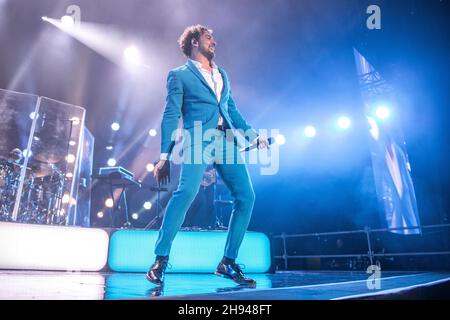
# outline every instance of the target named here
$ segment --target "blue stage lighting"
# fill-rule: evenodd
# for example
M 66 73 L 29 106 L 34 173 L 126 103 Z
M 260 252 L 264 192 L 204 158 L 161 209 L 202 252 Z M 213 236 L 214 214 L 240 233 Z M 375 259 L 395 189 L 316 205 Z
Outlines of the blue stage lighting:
M 190 232 L 180 231 L 174 241 L 171 249 L 170 260 L 172 268 L 167 270 L 168 273 L 175 272 L 198 273 L 213 272 L 222 258 L 227 235 L 226 231 L 197 232 L 189 231 Z M 155 259 L 153 251 L 158 235 L 158 231 L 120 230 L 113 233 L 111 237 L 108 264 L 113 271 L 124 272 L 146 272 Z M 270 243 L 268 238 L 265 234 L 256 232 L 246 232 L 236 263 L 245 264 L 245 273 L 262 273 L 268 271 L 271 264 Z
M 144 209 L 149 210 L 151 209 L 152 205 L 153 204 L 149 201 L 145 201 L 143 205 Z
M 114 158 L 110 158 L 109 160 L 108 158 L 107 165 L 111 167 L 115 166 L 117 162 Z
M 339 128 L 344 129 L 348 129 L 351 125 L 351 121 L 348 117 L 344 116 L 340 116 L 337 121 Z
M 304 133 L 306 136 L 306 137 L 310 138 L 315 137 L 317 132 L 316 133 L 316 128 L 314 126 L 310 125 L 306 127 L 305 128 Z
M 120 128 L 120 124 L 116 122 L 115 122 L 111 124 L 111 129 L 114 131 L 118 131 Z
M 275 138 L 276 143 L 280 145 L 281 145 L 285 144 L 286 140 L 285 141 L 285 136 L 281 134 L 278 134 Z
M 387 106 L 381 105 L 383 106 L 378 106 L 375 111 L 375 116 L 376 114 L 377 118 L 382 120 L 386 119 L 390 116 L 391 112 L 389 108 Z

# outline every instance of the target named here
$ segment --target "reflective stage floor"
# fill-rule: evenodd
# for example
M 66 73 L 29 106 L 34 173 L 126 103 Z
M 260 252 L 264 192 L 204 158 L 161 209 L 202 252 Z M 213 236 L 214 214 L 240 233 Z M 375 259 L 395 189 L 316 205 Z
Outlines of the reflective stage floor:
M 255 288 L 237 286 L 229 280 L 218 277 L 212 274 L 167 274 L 165 286 L 161 289 L 148 282 L 143 273 L 97 273 L 85 272 L 81 273 L 67 272 L 33 271 L 20 271 L 0 270 L 0 299 L 51 299 L 62 299 L 66 300 L 79 299 L 87 300 L 134 299 L 197 299 L 214 300 L 218 299 L 269 300 L 301 300 L 363 298 L 368 298 L 376 296 L 392 296 L 419 288 L 450 283 L 450 273 L 430 272 L 382 272 L 379 284 L 380 289 L 369 289 L 375 282 L 367 280 L 370 275 L 363 272 L 285 271 L 272 274 L 247 274 L 258 282 Z

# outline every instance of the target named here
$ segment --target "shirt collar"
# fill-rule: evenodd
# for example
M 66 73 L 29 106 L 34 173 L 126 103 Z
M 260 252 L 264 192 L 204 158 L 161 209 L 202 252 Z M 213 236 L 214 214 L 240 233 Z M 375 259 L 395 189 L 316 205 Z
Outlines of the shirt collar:
M 204 69 L 202 64 L 199 62 L 195 60 L 189 58 L 190 61 L 199 69 Z M 218 66 L 214 63 L 216 62 L 212 61 L 212 65 L 213 71 L 218 71 Z

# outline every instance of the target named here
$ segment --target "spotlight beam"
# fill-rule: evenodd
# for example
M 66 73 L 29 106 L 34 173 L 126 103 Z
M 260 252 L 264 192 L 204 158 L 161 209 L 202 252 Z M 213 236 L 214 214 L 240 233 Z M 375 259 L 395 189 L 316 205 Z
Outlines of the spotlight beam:
M 42 20 L 51 24 L 99 54 L 116 64 L 123 66 L 124 64 L 124 48 L 123 44 L 129 42 L 129 36 L 123 32 L 120 31 L 112 26 L 108 26 L 100 24 L 91 23 L 83 21 L 81 24 L 67 25 L 63 24 L 60 19 L 55 19 L 44 16 Z M 139 52 L 134 49 L 126 54 L 134 58 L 139 55 L 140 56 Z M 139 68 L 150 68 L 145 63 L 139 62 Z

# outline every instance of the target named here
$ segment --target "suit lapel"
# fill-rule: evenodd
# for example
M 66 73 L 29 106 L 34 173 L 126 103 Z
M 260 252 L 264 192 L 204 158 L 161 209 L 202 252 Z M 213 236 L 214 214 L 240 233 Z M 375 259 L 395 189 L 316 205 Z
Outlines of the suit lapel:
M 227 76 L 225 72 L 222 68 L 218 68 L 220 73 L 221 73 L 223 82 L 223 87 L 222 89 L 220 103 L 222 103 L 222 101 L 224 98 L 224 97 L 228 92 L 229 88 L 229 84 Z
M 187 66 L 199 79 L 210 91 L 214 96 L 215 98 L 215 94 L 214 92 L 211 88 L 206 81 L 203 76 L 195 65 L 189 60 L 188 60 L 186 64 Z

